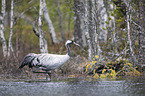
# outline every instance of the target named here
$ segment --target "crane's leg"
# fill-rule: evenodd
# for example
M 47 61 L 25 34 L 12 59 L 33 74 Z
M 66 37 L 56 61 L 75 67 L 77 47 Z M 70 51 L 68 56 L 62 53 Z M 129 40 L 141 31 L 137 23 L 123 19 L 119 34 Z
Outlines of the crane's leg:
M 37 73 L 38 69 L 37 67 L 35 70 L 32 71 L 35 73 Z
M 47 71 L 49 72 L 46 72 L 46 80 L 48 80 L 48 74 L 51 82 L 51 72 Z

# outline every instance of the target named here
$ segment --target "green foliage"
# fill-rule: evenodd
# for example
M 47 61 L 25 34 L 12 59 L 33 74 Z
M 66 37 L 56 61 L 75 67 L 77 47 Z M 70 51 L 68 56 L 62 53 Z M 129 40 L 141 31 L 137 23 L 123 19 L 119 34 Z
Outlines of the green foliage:
M 111 16 L 114 16 L 114 14 L 111 10 Z
M 109 24 L 109 22 L 107 21 L 104 22 L 107 24 Z
M 103 27 L 103 30 L 105 30 L 107 29 Z
M 109 22 L 111 19 L 112 21 L 111 17 L 108 17 Z

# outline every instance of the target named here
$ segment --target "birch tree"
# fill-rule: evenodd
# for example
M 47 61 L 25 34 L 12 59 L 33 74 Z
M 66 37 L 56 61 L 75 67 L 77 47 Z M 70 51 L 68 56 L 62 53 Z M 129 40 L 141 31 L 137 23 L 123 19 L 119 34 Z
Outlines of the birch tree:
M 136 58 L 134 54 L 134 50 L 132 46 L 131 33 L 130 29 L 131 30 L 130 24 L 131 22 L 131 7 L 130 2 L 132 1 L 128 0 L 127 1 L 125 0 L 124 1 L 124 3 L 127 5 L 126 9 L 127 7 L 126 11 L 127 9 L 126 15 L 128 16 L 126 16 L 127 30 L 127 36 L 128 40 L 127 43 L 129 47 L 130 53 L 133 58 L 133 59 L 136 63 Z
M 0 25 L 0 33 L 3 50 L 3 53 L 4 57 L 8 56 L 8 58 L 13 51 L 12 41 L 13 29 L 14 24 L 14 20 L 13 16 L 14 18 L 13 14 L 15 13 L 13 13 L 14 5 L 13 7 L 14 2 L 15 1 L 11 0 L 11 10 L 10 14 L 11 12 L 10 20 L 11 18 L 10 23 L 10 33 L 9 37 L 8 46 L 7 45 L 6 38 L 5 40 L 5 35 L 4 30 L 5 32 L 4 27 L 5 13 L 5 4 L 6 4 L 5 0 L 2 0 L 2 12 L 1 10 L 2 14 L 2 18 L 1 16 L 2 23 Z
M 5 37 L 5 33 L 4 30 L 5 32 L 4 27 L 4 22 L 5 16 L 5 12 L 6 6 L 5 8 L 6 3 L 5 0 L 2 0 L 1 12 L 0 21 L 0 35 L 2 46 L 3 52 L 3 56 L 6 57 L 7 55 L 7 43 Z
M 85 47 L 86 45 L 88 48 L 88 57 L 90 61 L 93 57 L 92 54 L 92 51 L 93 53 L 92 46 L 91 37 L 89 27 L 89 18 L 90 14 L 89 9 L 89 0 L 80 0 L 82 1 L 78 0 L 74 0 L 74 38 L 77 43 L 82 44 L 80 45 Z
M 13 16 L 14 17 L 13 15 L 15 13 L 13 12 L 14 6 L 13 7 L 14 1 L 15 0 L 11 0 L 11 14 L 10 19 L 11 17 L 10 24 L 10 33 L 9 38 L 8 51 L 8 56 L 10 56 L 11 52 L 13 52 L 12 39 L 13 32 L 14 20 Z
M 49 15 L 48 11 L 45 0 L 40 1 L 42 2 L 42 6 L 41 4 L 42 8 L 43 13 L 44 11 L 44 17 L 47 23 L 49 28 L 49 32 L 52 40 L 52 43 L 58 43 L 58 39 L 56 37 L 55 31 L 51 20 Z M 39 11 L 39 13 L 40 13 L 40 12 Z
M 113 0 L 104 0 L 104 4 L 107 12 L 108 21 L 106 22 L 108 23 L 107 26 L 107 27 L 109 27 L 104 30 L 108 30 L 108 36 L 110 32 L 111 37 L 108 39 L 111 39 L 111 44 L 113 48 L 112 55 L 118 55 L 117 46 L 117 37 L 116 39 L 117 35 L 116 24 L 115 19 L 116 21 L 115 17 L 116 19 L 115 9 L 116 11 L 116 5 L 111 1 Z
M 106 10 L 104 3 L 104 1 L 102 0 L 97 0 L 98 9 L 98 13 L 100 14 L 98 14 L 99 18 L 97 19 L 101 19 L 99 21 L 99 27 L 100 33 L 99 38 L 100 40 L 104 40 L 106 43 L 107 39 L 107 35 L 108 33 L 107 28 L 107 24 L 108 18 Z
M 89 16 L 90 14 L 89 19 L 89 31 L 91 38 L 92 36 L 91 41 L 92 51 L 91 55 L 92 53 L 92 58 L 94 58 L 96 54 L 97 55 L 98 55 L 97 50 L 98 50 L 97 47 L 97 39 L 96 39 L 98 35 L 97 34 L 97 17 L 96 13 L 97 15 L 96 11 L 97 13 L 96 6 L 96 1 L 94 0 L 90 0 L 89 3 Z
M 96 56 L 94 55 L 98 55 L 101 56 L 101 52 L 102 52 L 99 44 L 99 40 L 98 36 L 100 35 L 98 35 L 100 32 L 100 28 L 98 26 L 99 22 L 98 21 L 98 2 L 95 1 L 97 0 L 74 0 L 74 4 L 75 26 L 74 36 L 76 41 L 80 43 L 80 44 L 84 46 L 86 41 L 86 44 L 88 48 L 88 57 L 90 61 Z M 83 45 L 82 43 L 83 41 Z
M 84 8 L 84 13 L 82 14 L 82 18 L 83 18 L 82 22 L 84 22 L 82 26 L 82 32 L 85 33 L 85 37 L 82 38 L 85 38 L 87 39 L 86 40 L 88 48 L 88 56 L 89 60 L 92 60 L 93 56 L 92 55 L 92 50 L 91 39 L 89 31 L 89 4 L 88 0 L 84 0 L 83 4 Z M 86 39 L 84 39 L 82 39 L 84 40 Z
M 48 53 L 47 42 L 47 40 L 45 38 L 45 34 L 42 29 L 43 14 L 44 12 L 44 17 L 46 21 L 46 22 L 48 25 L 50 36 L 53 44 L 54 43 L 58 43 L 58 40 L 57 40 L 53 25 L 51 19 L 50 19 L 48 11 L 45 0 L 40 0 L 39 12 L 38 27 L 38 31 L 37 29 L 35 25 L 37 25 L 32 23 L 33 27 L 33 32 L 34 30 L 35 35 L 39 37 L 40 51 L 42 53 Z
M 116 8 L 116 7 L 112 2 L 110 5 L 110 11 L 109 16 L 111 20 L 110 19 L 109 25 L 110 23 L 110 27 L 112 30 L 111 29 L 112 33 L 112 42 L 113 46 L 114 54 L 118 54 L 117 47 L 117 41 L 116 36 L 117 38 L 116 34 L 117 35 L 116 27 L 115 16 L 114 11 Z M 108 0 L 111 1 L 109 3 L 112 1 Z
M 83 19 L 81 20 L 81 24 L 83 24 L 81 28 L 82 32 L 85 33 L 85 36 L 88 48 L 88 56 L 89 60 L 92 60 L 93 59 L 95 55 L 97 55 L 101 56 L 101 52 L 102 52 L 99 44 L 99 40 L 98 35 L 99 37 L 98 33 L 99 35 L 98 22 L 99 24 L 98 19 L 98 8 L 96 0 L 86 0 L 82 2 L 83 4 L 83 14 L 81 15 Z
M 47 47 L 47 43 L 44 36 L 42 28 L 43 12 L 43 5 L 44 7 L 42 0 L 40 0 L 39 14 L 38 24 L 39 36 L 40 52 L 43 53 L 48 53 Z

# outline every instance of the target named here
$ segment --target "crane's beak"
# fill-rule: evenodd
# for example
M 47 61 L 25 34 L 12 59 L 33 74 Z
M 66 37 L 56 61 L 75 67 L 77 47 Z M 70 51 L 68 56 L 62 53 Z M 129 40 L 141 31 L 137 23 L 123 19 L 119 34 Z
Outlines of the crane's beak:
M 87 53 L 87 51 L 86 51 L 78 44 L 74 42 L 72 43 L 76 45 L 80 47 L 78 48 L 80 48 Z
M 80 45 L 74 42 L 72 43 L 80 47 Z

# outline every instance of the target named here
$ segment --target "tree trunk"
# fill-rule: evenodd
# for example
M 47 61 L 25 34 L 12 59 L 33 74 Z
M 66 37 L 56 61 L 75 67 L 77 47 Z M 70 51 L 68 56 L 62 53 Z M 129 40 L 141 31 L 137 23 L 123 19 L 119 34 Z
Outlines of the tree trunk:
M 0 23 L 1 21 L 0 28 L 0 35 L 2 46 L 3 52 L 3 56 L 6 57 L 7 55 L 7 45 L 5 37 L 5 32 L 4 34 L 5 29 L 4 31 L 4 26 L 5 12 L 5 8 L 6 10 L 5 5 L 5 0 L 2 0 L 1 14 L 2 14 L 0 17 Z
M 52 43 L 58 43 L 59 42 L 57 38 L 56 37 L 56 36 L 52 22 L 50 18 L 46 4 L 45 0 L 43 0 L 43 6 L 42 4 L 43 7 L 44 17 L 48 25 L 49 29 L 50 36 L 52 40 Z
M 145 15 L 144 10 L 145 10 L 145 6 L 142 4 L 145 4 L 145 1 L 143 0 L 139 0 L 139 10 L 140 10 L 139 14 L 140 14 L 139 18 L 140 18 L 139 22 L 141 27 L 139 35 L 139 58 L 138 63 L 141 65 L 145 64 L 145 17 L 144 19 Z
M 88 57 L 90 61 L 92 61 L 94 57 L 94 54 L 96 54 L 96 47 L 97 49 L 96 45 L 96 41 L 95 43 L 96 37 L 96 27 L 94 21 L 95 17 L 94 19 L 94 14 L 96 13 L 93 13 L 93 6 L 94 8 L 93 4 L 92 6 L 93 2 L 92 0 L 86 0 L 83 2 L 84 10 L 83 14 L 82 17 L 83 15 L 84 28 L 82 28 L 82 32 L 84 32 L 86 37 L 85 36 L 88 48 Z
M 99 43 L 100 29 L 99 26 L 100 20 L 99 13 L 98 2 L 95 0 L 93 2 L 94 7 L 93 5 L 94 9 L 93 7 L 94 11 L 93 11 L 95 15 L 94 16 L 94 21 L 95 27 L 94 32 L 95 30 L 94 36 L 94 40 L 96 48 L 97 49 L 93 49 L 96 50 L 95 54 L 93 55 L 98 55 L 101 59 L 102 55 L 102 51 Z
M 39 13 L 38 28 L 39 32 L 39 37 L 40 51 L 42 53 L 48 53 L 47 47 L 47 43 L 43 34 L 42 26 L 43 14 L 43 4 L 42 0 L 40 0 L 40 4 Z
M 131 51 L 131 56 L 132 56 L 134 61 L 136 61 L 136 56 L 135 58 L 134 51 L 132 45 L 131 35 L 130 26 L 131 19 L 131 15 L 130 11 L 131 13 L 130 6 L 130 2 L 128 1 L 126 2 L 127 8 L 127 14 L 126 12 L 127 16 L 127 21 L 126 19 L 127 23 L 127 33 L 129 45 L 130 53 Z
M 117 36 L 116 28 L 115 15 L 114 10 L 116 10 L 116 5 L 112 3 L 109 3 L 113 1 L 111 0 L 107 0 L 110 2 L 106 2 L 107 6 L 106 4 L 106 9 L 109 9 L 107 10 L 108 16 L 110 19 L 108 19 L 109 25 L 109 31 L 107 32 L 111 33 L 112 42 L 111 42 L 113 46 L 113 55 L 114 55 L 118 54 L 117 47 L 117 43 L 116 34 Z
M 89 12 L 90 10 L 89 14 L 90 12 L 89 21 L 89 30 L 90 36 L 93 38 L 91 38 L 92 52 L 92 57 L 94 57 L 97 53 L 97 44 L 96 46 L 97 42 L 95 42 L 97 34 L 96 36 L 97 33 L 95 32 L 97 32 L 96 27 L 97 27 L 96 22 L 97 22 L 96 19 L 97 21 L 96 17 L 97 19 L 96 12 L 97 11 L 95 5 L 96 7 L 96 5 L 94 0 L 90 0 L 89 3 Z
M 88 57 L 91 62 L 93 58 L 92 50 L 92 46 L 90 38 L 90 36 L 89 32 L 86 32 L 86 36 L 88 45 Z
M 82 18 L 80 14 L 81 14 L 82 10 L 81 9 L 82 5 L 81 7 L 81 1 L 79 0 L 74 0 L 74 18 L 75 16 L 74 25 L 74 40 L 82 46 L 82 33 L 81 26 L 82 22 L 81 24 L 81 18 Z
M 58 5 L 58 9 L 59 21 L 59 26 L 61 34 L 61 41 L 64 42 L 65 40 L 65 34 L 63 33 L 62 22 L 61 13 L 60 8 L 60 4 L 59 0 L 57 0 Z
M 70 36 L 70 31 L 71 19 L 72 15 L 71 17 L 71 12 L 69 12 L 68 23 L 68 33 L 67 38 L 71 37 Z M 71 9 L 71 8 L 70 7 L 70 9 Z
M 83 3 L 84 9 L 83 16 L 82 14 L 83 19 L 82 22 L 84 22 L 84 26 L 82 26 L 82 32 L 85 33 L 85 36 L 88 49 L 88 59 L 91 61 L 93 57 L 92 54 L 92 50 L 91 39 L 89 31 L 89 13 L 90 15 L 89 8 L 89 4 L 88 0 L 85 0 Z
M 76 15 L 76 23 L 77 21 L 76 26 L 77 24 L 79 25 L 75 27 L 79 29 L 80 27 L 80 31 L 82 32 L 82 37 L 78 37 L 81 38 L 82 38 L 83 44 L 84 46 L 85 42 L 88 48 L 88 57 L 91 62 L 95 56 L 96 55 L 100 55 L 101 53 L 101 51 L 98 39 L 98 34 L 99 29 L 97 29 L 98 27 L 98 16 L 97 12 L 98 14 L 98 9 L 97 4 L 95 0 L 84 0 L 83 2 L 82 0 L 80 4 L 80 0 L 78 4 L 77 2 L 77 5 L 75 8 L 77 9 L 75 10 L 76 12 L 74 13 L 78 13 Z M 81 7 L 81 8 L 78 7 L 82 6 Z M 78 2 L 78 1 L 76 0 L 77 1 Z
M 108 35 L 107 27 L 107 23 L 106 23 L 108 20 L 108 18 L 105 6 L 104 5 L 104 1 L 102 0 L 97 0 L 98 9 L 99 15 L 98 13 L 100 21 L 99 22 L 99 27 L 100 33 L 99 38 L 100 40 L 104 40 L 106 43 L 107 39 L 107 33 Z
M 12 40 L 13 30 L 14 20 L 13 15 L 13 11 L 14 5 L 13 7 L 14 2 L 15 1 L 11 0 L 11 14 L 10 19 L 11 17 L 10 26 L 10 33 L 9 38 L 8 51 L 8 55 L 9 57 L 12 51 L 13 53 Z

